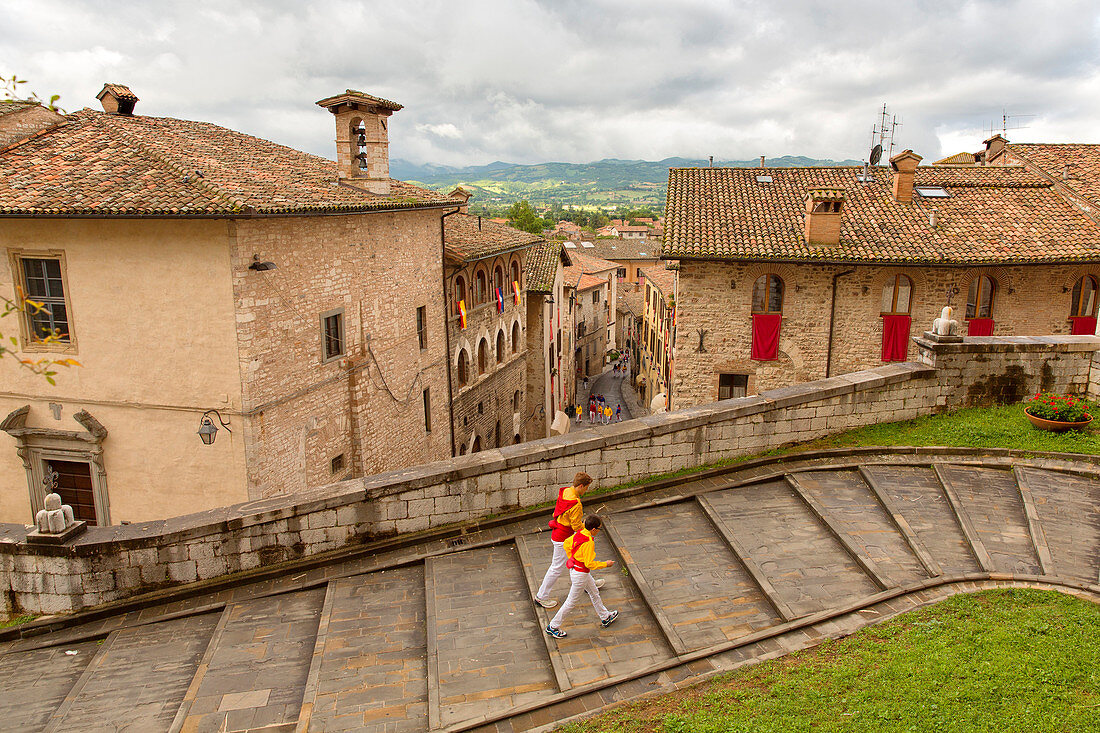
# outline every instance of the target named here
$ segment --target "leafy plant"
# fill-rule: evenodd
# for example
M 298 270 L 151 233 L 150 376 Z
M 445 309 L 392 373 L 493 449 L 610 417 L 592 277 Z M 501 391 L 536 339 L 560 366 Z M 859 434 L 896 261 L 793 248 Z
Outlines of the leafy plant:
M 44 358 L 36 360 L 20 357 L 16 352 L 18 348 L 18 339 L 14 336 L 6 336 L 0 330 L 0 359 L 7 357 L 13 358 L 23 367 L 36 374 L 43 376 L 51 385 L 55 384 L 56 366 L 81 366 L 75 359 L 52 359 Z M 14 75 L 7 77 L 0 75 L 0 99 L 9 100 L 22 100 L 39 104 L 55 112 L 64 112 L 54 104 L 59 98 L 58 94 L 51 95 L 48 102 L 43 102 L 36 93 L 20 94 L 21 86 L 27 82 Z M 0 294 L 0 319 L 13 313 L 26 314 L 35 314 L 45 309 L 44 304 L 29 299 L 18 287 L 14 298 L 9 298 Z M 33 337 L 36 344 L 45 345 L 61 343 L 63 333 L 55 332 Z
M 1090 411 L 1091 407 L 1087 401 L 1071 395 L 1061 395 L 1054 393 L 1044 392 L 1037 394 L 1026 403 L 1025 410 L 1028 414 L 1038 418 L 1052 421 L 1072 423 L 1088 421 L 1091 417 Z

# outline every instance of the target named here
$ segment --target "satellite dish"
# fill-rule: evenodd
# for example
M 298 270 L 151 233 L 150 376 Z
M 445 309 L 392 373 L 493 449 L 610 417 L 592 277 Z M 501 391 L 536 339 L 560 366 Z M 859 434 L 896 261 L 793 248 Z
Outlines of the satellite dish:
M 869 164 L 873 166 L 878 164 L 881 159 L 882 153 L 882 148 L 881 144 L 876 144 L 870 153 Z

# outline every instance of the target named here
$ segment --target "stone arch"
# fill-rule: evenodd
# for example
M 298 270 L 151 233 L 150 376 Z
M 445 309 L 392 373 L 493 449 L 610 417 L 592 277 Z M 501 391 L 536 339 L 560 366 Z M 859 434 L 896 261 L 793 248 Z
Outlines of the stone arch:
M 922 296 L 926 294 L 927 280 L 925 272 L 920 268 L 894 267 L 886 267 L 880 269 L 872 279 L 871 284 L 871 293 L 876 299 L 880 297 L 883 286 L 893 281 L 896 276 L 900 274 L 909 277 L 913 286 L 914 296 L 919 292 Z
M 524 286 L 523 278 L 524 274 L 524 268 L 519 256 L 513 255 L 509 258 L 508 269 L 508 275 L 511 280 L 518 282 L 522 293 Z
M 489 344 L 488 339 L 483 337 L 479 340 L 476 355 L 476 360 L 478 375 L 480 376 L 488 373 L 491 367 L 489 352 Z
M 768 274 L 774 274 L 780 277 L 784 282 L 785 286 L 791 288 L 801 280 L 798 270 L 782 263 L 755 263 L 744 270 L 745 289 L 747 297 L 751 299 L 753 285 L 760 276 Z
M 1092 265 L 1082 265 L 1068 271 L 1061 285 L 1065 293 L 1069 293 L 1081 278 L 1090 275 L 1095 278 L 1100 282 L 1100 266 Z
M 520 325 L 518 319 L 514 319 L 511 328 L 511 353 L 518 353 L 522 334 L 522 330 Z
M 957 278 L 958 295 L 964 307 L 970 284 L 978 277 L 984 275 L 992 278 L 1000 294 L 1008 294 L 1015 291 L 1016 284 L 1011 272 L 1007 269 L 1002 267 L 974 267 L 965 269 Z
M 495 354 L 495 362 L 500 365 L 505 360 L 507 353 L 507 347 L 505 334 L 503 328 L 499 328 L 497 333 L 494 352 Z

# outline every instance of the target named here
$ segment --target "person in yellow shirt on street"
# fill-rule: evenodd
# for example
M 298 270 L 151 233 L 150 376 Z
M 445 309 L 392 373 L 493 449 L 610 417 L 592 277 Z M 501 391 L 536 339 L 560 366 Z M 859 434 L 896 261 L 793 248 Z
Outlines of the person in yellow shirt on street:
M 567 634 L 561 627 L 562 622 L 578 601 L 582 593 L 587 592 L 603 628 L 609 627 L 619 615 L 618 611 L 610 611 L 604 606 L 598 588 L 591 575 L 591 570 L 614 566 L 614 561 L 599 561 L 594 559 L 594 540 L 602 528 L 602 520 L 597 516 L 591 516 L 584 520 L 584 528 L 565 540 L 564 545 L 567 555 L 567 565 L 570 571 L 571 587 L 567 599 L 545 629 L 546 633 L 556 639 L 563 639 Z
M 553 550 L 552 560 L 535 598 L 536 603 L 545 608 L 551 608 L 557 605 L 557 601 L 548 598 L 553 586 L 566 568 L 567 557 L 563 545 L 564 541 L 578 531 L 584 529 L 584 517 L 581 499 L 591 486 L 593 479 L 584 471 L 576 473 L 572 486 L 564 487 L 559 490 L 558 496 L 549 525 Z M 603 585 L 602 579 L 596 582 L 598 587 Z

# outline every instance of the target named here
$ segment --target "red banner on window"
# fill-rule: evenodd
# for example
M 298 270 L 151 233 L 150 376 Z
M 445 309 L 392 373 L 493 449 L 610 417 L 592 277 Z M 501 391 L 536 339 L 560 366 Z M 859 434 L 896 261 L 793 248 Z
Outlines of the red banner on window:
M 993 336 L 994 322 L 992 318 L 973 318 L 968 321 L 968 327 L 967 336 Z
M 882 315 L 883 322 L 882 361 L 887 362 L 907 361 L 907 356 L 911 323 L 910 315 L 892 314 Z
M 1096 333 L 1097 317 L 1070 317 L 1072 324 L 1071 335 L 1093 335 Z
M 777 360 L 778 356 L 778 345 L 782 314 L 752 314 L 752 334 L 751 359 L 764 361 Z

